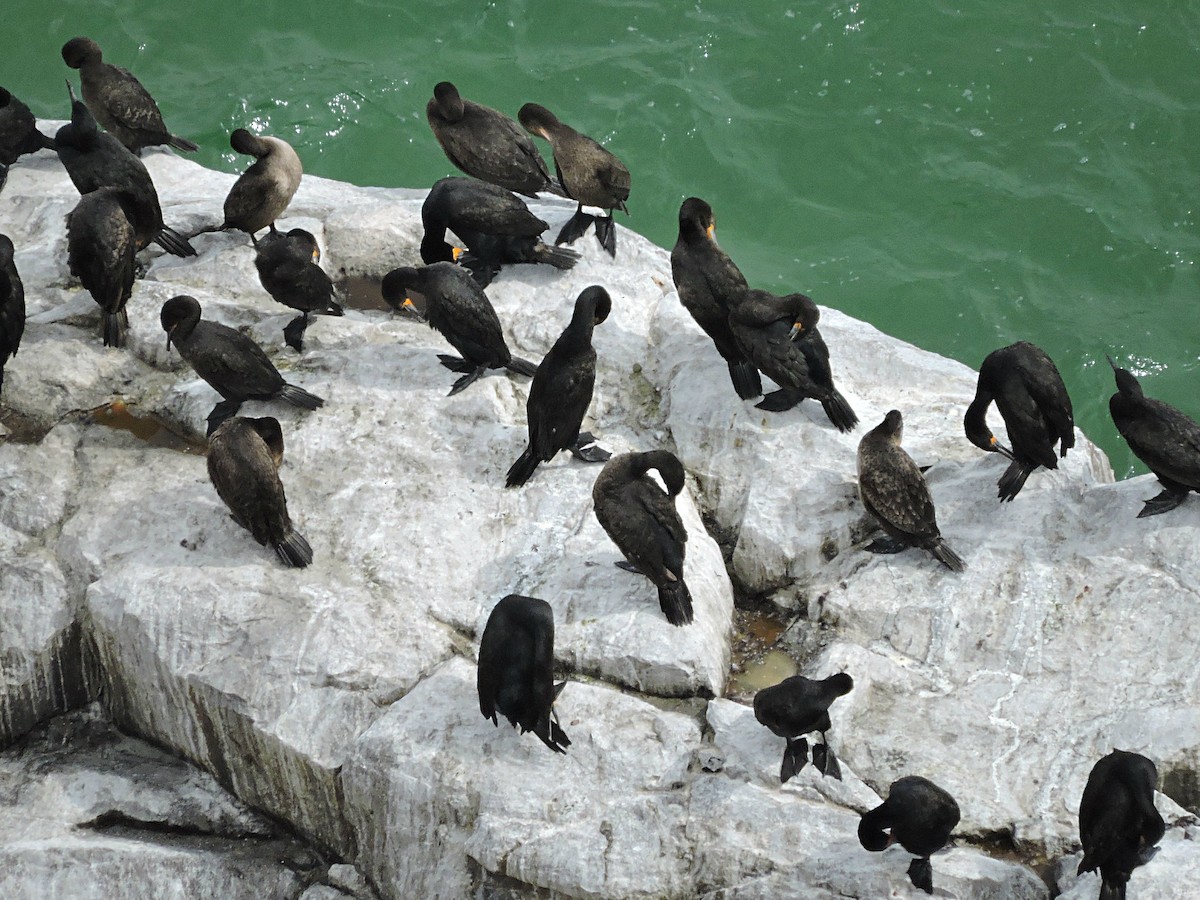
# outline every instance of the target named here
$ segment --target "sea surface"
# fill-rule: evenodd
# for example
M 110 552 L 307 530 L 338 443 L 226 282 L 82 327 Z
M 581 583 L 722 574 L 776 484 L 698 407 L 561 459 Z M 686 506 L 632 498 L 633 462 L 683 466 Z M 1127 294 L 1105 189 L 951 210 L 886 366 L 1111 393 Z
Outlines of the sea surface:
M 453 80 L 464 96 L 514 114 L 524 101 L 540 102 L 620 155 L 633 174 L 628 226 L 669 248 L 675 240 L 678 205 L 688 195 L 708 199 L 717 214 L 717 237 L 754 285 L 781 293 L 800 291 L 913 343 L 977 367 L 988 352 L 1019 339 L 1033 340 L 1055 359 L 1074 401 L 1077 423 L 1108 453 L 1119 478 L 1143 470 L 1116 433 L 1106 409 L 1114 384 L 1105 353 L 1141 375 L 1146 392 L 1200 417 L 1200 226 L 1200 0 L 1148 3 L 1108 0 L 949 2 L 650 2 L 399 2 L 280 0 L 193 3 L 7 0 L 0 35 L 0 81 L 45 118 L 65 118 L 69 113 L 60 48 L 73 35 L 88 35 L 102 44 L 106 60 L 132 69 L 157 98 L 171 130 L 201 143 L 198 162 L 233 172 L 246 166 L 227 146 L 230 131 L 240 126 L 284 137 L 296 146 L 307 172 L 364 185 L 425 187 L 452 171 L 428 129 L 423 110 L 436 81 Z

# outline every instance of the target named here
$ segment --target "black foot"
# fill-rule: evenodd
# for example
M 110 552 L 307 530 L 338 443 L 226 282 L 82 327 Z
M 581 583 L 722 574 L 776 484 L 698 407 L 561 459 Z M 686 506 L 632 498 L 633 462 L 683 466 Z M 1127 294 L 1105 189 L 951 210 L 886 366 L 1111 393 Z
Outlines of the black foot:
M 462 373 L 469 373 L 475 371 L 476 367 L 471 363 L 459 357 L 446 354 L 437 354 L 441 364 L 452 371 Z
M 620 569 L 640 575 L 642 574 L 639 568 L 626 560 L 616 561 L 615 565 Z
M 477 380 L 486 373 L 487 367 L 478 367 L 468 374 L 455 381 L 452 388 L 447 396 L 452 396 L 462 391 Z
M 585 462 L 594 463 L 604 462 L 611 458 L 611 453 L 594 444 L 596 438 L 590 433 L 581 433 L 574 445 L 567 450 L 575 457 Z
M 881 554 L 892 554 L 901 552 L 909 548 L 909 544 L 899 539 L 887 537 L 882 537 L 876 539 L 866 546 L 864 549 L 869 552 Z
M 815 768 L 826 777 L 830 777 L 840 781 L 842 777 L 840 767 L 835 756 L 826 743 L 813 745 L 812 752 L 812 760 Z
M 783 412 L 791 409 L 804 399 L 803 395 L 784 389 L 780 389 L 765 396 L 762 401 L 756 404 L 756 408 L 773 412 Z
M 601 246 L 615 259 L 616 244 L 615 224 L 611 215 L 604 217 L 595 217 L 595 231 L 597 239 Z
M 284 329 L 285 344 L 299 352 L 303 351 L 303 338 L 308 326 L 307 316 L 298 316 L 291 321 Z
M 932 869 L 930 861 L 927 857 L 913 859 L 908 869 L 908 873 L 910 880 L 915 887 L 929 894 L 933 894 Z
M 1187 496 L 1187 491 L 1180 493 L 1166 489 L 1154 497 L 1146 501 L 1143 508 L 1136 518 L 1143 518 L 1161 514 L 1174 509 L 1180 505 Z
M 591 224 L 597 221 L 595 217 L 582 211 L 581 205 L 576 213 L 566 222 L 555 240 L 555 244 L 572 243 L 580 238 Z
M 781 783 L 785 783 L 800 772 L 808 764 L 808 745 L 806 739 L 802 738 L 793 739 L 789 738 L 786 745 L 780 771 Z
M 225 400 L 214 406 L 207 419 L 207 426 L 206 437 L 210 437 L 215 430 L 226 420 L 236 415 L 241 405 L 241 401 Z

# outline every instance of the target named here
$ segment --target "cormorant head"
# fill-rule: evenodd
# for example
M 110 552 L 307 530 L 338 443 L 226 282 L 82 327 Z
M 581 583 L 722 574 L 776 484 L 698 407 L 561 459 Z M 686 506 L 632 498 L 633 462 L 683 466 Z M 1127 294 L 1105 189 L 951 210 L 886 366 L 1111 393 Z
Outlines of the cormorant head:
M 277 470 L 282 462 L 284 451 L 284 443 L 280 423 L 275 417 L 269 417 L 248 418 L 247 421 L 263 440 L 270 452 Z
M 1132 397 L 1142 397 L 1144 393 L 1139 381 L 1133 374 L 1126 369 L 1117 366 L 1111 357 L 1106 355 L 1107 360 L 1113 370 L 1117 389 L 1121 394 Z
M 102 62 L 102 54 L 101 49 L 95 41 L 86 37 L 75 37 L 63 45 L 61 52 L 64 61 L 71 69 L 79 69 L 84 65 L 90 62 Z
M 715 220 L 711 206 L 700 198 L 693 197 L 685 199 L 679 210 L 679 234 L 682 239 L 696 239 L 702 237 L 714 240 Z
M 319 245 L 314 235 L 306 230 L 299 228 L 295 228 L 286 233 L 286 237 L 296 247 L 301 249 L 308 254 L 313 265 L 319 263 L 321 256 Z
M 858 836 L 861 846 L 865 849 L 872 852 L 879 852 L 884 850 L 894 842 L 889 832 L 875 826 L 871 820 L 871 812 L 863 815 L 858 826 Z
M 883 421 L 870 432 L 868 436 L 876 435 L 889 440 L 897 445 L 901 443 L 903 431 L 903 422 L 901 413 L 894 409 L 887 413 Z
M 789 340 L 794 340 L 798 337 L 805 336 L 815 328 L 819 320 L 819 310 L 814 301 L 806 295 L 799 293 L 795 293 L 782 298 L 790 304 L 795 317 L 789 336 Z
M 1012 460 L 1013 456 L 1010 450 L 999 442 L 987 425 L 982 410 L 977 409 L 974 403 L 968 409 L 964 417 L 964 430 L 967 437 L 976 447 L 989 452 L 997 452 L 1006 458 Z
M 189 335 L 199 320 L 201 312 L 201 307 L 196 299 L 187 295 L 180 295 L 166 301 L 160 311 L 160 323 L 167 336 L 167 350 L 170 351 L 172 339 L 179 327 L 183 325 L 182 336 Z
M 843 696 L 853 689 L 854 683 L 852 678 L 848 673 L 842 672 L 829 676 L 826 680 L 830 687 L 836 690 L 838 696 Z
M 6 89 L 0 86 L 0 108 L 7 107 L 11 101 L 12 97 L 11 93 Z
M 585 289 L 576 300 L 576 309 L 584 309 L 591 308 L 592 324 L 596 325 L 605 321 L 610 313 L 612 305 L 609 293 L 602 286 L 594 285 Z
M 409 289 L 415 287 L 419 281 L 419 275 L 418 270 L 412 267 L 400 267 L 389 272 L 384 278 L 381 285 L 381 292 L 384 299 L 393 309 L 416 318 L 421 321 L 425 319 L 408 295 Z
M 460 95 L 454 84 L 444 80 L 434 87 L 434 101 L 442 118 L 450 122 L 457 122 L 462 119 L 464 112 L 464 104 Z
M 555 115 L 543 106 L 533 103 L 525 103 L 518 112 L 518 118 L 523 127 L 528 131 L 533 134 L 549 140 L 549 133 L 556 127 L 561 124 Z
M 231 133 L 230 145 L 233 150 L 240 154 L 258 157 L 265 155 L 267 149 L 258 137 L 245 128 L 239 128 Z

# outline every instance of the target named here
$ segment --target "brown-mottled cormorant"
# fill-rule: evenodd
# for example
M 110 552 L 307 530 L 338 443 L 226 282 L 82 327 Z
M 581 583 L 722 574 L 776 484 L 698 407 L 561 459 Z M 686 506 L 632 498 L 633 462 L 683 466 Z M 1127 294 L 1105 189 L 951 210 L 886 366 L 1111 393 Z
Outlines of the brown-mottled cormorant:
M 1157 782 L 1157 768 L 1151 760 L 1137 753 L 1115 750 L 1096 763 L 1090 774 L 1081 799 L 1079 810 L 1080 834 L 1084 855 L 1077 869 L 1077 874 L 1100 869 L 1102 885 L 1098 900 L 1125 900 L 1127 884 L 1134 869 L 1148 862 L 1158 852 L 1156 845 L 1165 834 L 1165 822 L 1154 806 L 1154 793 Z
M 135 215 L 135 201 L 126 191 L 111 187 L 105 187 L 83 195 L 67 219 L 68 259 L 70 271 L 90 293 L 103 312 L 103 346 L 123 347 L 128 324 L 127 301 L 131 295 L 135 276 L 136 237 L 132 220 Z
M 572 743 L 559 725 L 553 711 L 553 703 L 567 682 L 555 684 L 553 679 L 554 653 L 554 622 L 551 606 L 541 599 L 511 594 L 502 599 L 491 612 L 480 642 L 477 675 L 477 689 L 481 714 L 498 726 L 497 713 L 505 716 L 522 734 L 532 730 L 550 750 L 561 753 Z
M 15 355 L 18 351 L 24 328 L 26 316 L 23 284 L 14 262 L 14 245 L 6 235 L 0 234 L 0 391 L 3 386 L 4 368 L 9 358 Z
M 828 711 L 830 704 L 853 689 L 853 680 L 848 673 L 838 673 L 821 680 L 814 680 L 798 675 L 787 678 L 775 685 L 758 691 L 754 698 L 753 705 L 756 719 L 775 734 L 787 740 L 780 771 L 781 783 L 785 783 L 808 763 L 808 743 L 802 735 L 816 731 L 821 733 L 823 743 L 814 745 L 812 752 L 814 766 L 825 775 L 841 780 L 840 766 L 828 744 L 826 733 L 831 727 Z
M 592 493 L 595 513 L 600 524 L 625 557 L 625 561 L 616 563 L 619 567 L 644 575 L 657 587 L 660 607 L 670 623 L 679 627 L 693 621 L 692 597 L 684 580 L 684 564 L 687 536 L 674 499 L 684 487 L 685 473 L 682 463 L 668 450 L 619 454 L 608 461 L 595 481 Z M 667 493 L 645 473 L 652 468 L 658 470 L 667 488 Z
M 301 161 L 291 145 L 282 139 L 265 135 L 255 135 L 242 127 L 232 132 L 230 142 L 232 149 L 241 154 L 254 156 L 256 160 L 235 182 L 225 200 L 223 229 L 236 229 L 247 233 L 256 244 L 255 234 L 264 228 L 269 228 L 272 234 L 276 233 L 275 221 L 283 214 L 300 184 L 303 172 Z
M 303 349 L 303 337 L 309 323 L 309 314 L 342 316 L 345 310 L 333 299 L 334 291 L 332 280 L 318 264 L 320 253 L 316 238 L 308 231 L 296 228 L 284 234 L 274 231 L 257 244 L 255 264 L 262 285 L 277 302 L 303 313 L 284 328 L 285 342 L 299 352 Z
M 909 865 L 908 874 L 913 885 L 929 894 L 933 894 L 931 855 L 946 845 L 960 818 L 960 810 L 954 798 L 946 791 L 925 778 L 918 776 L 905 776 L 892 783 L 887 798 L 883 804 L 863 814 L 858 827 L 860 844 L 868 851 L 879 852 L 896 843 L 917 856 Z

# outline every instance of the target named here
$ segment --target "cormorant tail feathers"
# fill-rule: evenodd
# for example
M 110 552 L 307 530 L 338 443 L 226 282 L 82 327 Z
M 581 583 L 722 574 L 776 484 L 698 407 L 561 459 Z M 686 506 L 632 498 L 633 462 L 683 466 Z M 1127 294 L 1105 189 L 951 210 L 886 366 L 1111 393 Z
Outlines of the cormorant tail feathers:
M 761 376 L 754 364 L 748 360 L 743 360 L 739 362 L 729 362 L 728 367 L 731 380 L 737 395 L 744 400 L 761 396 L 762 392 Z
M 126 330 L 128 326 L 128 314 L 124 308 L 114 313 L 105 313 L 103 317 L 103 346 L 124 347 Z
M 325 400 L 299 387 L 286 382 L 279 392 L 278 397 L 288 403 L 309 410 L 314 410 L 324 405 Z
M 533 254 L 537 263 L 548 264 L 560 270 L 572 269 L 581 257 L 580 253 L 569 248 L 553 246 L 540 243 L 534 247 Z
M 197 256 L 196 250 L 191 246 L 186 237 L 169 227 L 164 225 L 153 241 L 170 254 L 181 257 L 192 257 Z
M 170 135 L 169 145 L 179 150 L 186 152 L 194 152 L 199 150 L 199 146 L 193 142 L 185 138 L 175 135 Z
M 658 588 L 658 594 L 661 610 L 672 625 L 681 626 L 689 624 L 693 621 L 693 613 L 692 598 L 685 582 L 681 580 L 666 583 Z
M 858 418 L 846 400 L 837 390 L 833 389 L 830 396 L 821 401 L 824 410 L 831 423 L 842 432 L 852 431 L 858 424 Z
M 965 570 L 966 566 L 965 562 L 939 537 L 928 548 L 932 555 L 948 568 L 956 572 L 961 572 Z
M 284 540 L 275 545 L 275 551 L 282 562 L 287 566 L 301 568 L 311 564 L 313 557 L 312 549 L 304 537 L 296 531 L 291 531 Z
M 1013 460 L 998 481 L 998 498 L 1003 502 L 1011 502 L 1023 487 L 1028 477 L 1036 467 L 1019 460 Z
M 541 461 L 534 456 L 531 447 L 527 447 L 509 469 L 506 478 L 506 487 L 518 487 L 524 485 L 532 475 Z
M 532 377 L 537 371 L 538 365 L 532 362 L 519 357 L 513 356 L 505 367 L 510 371 L 519 374 Z

